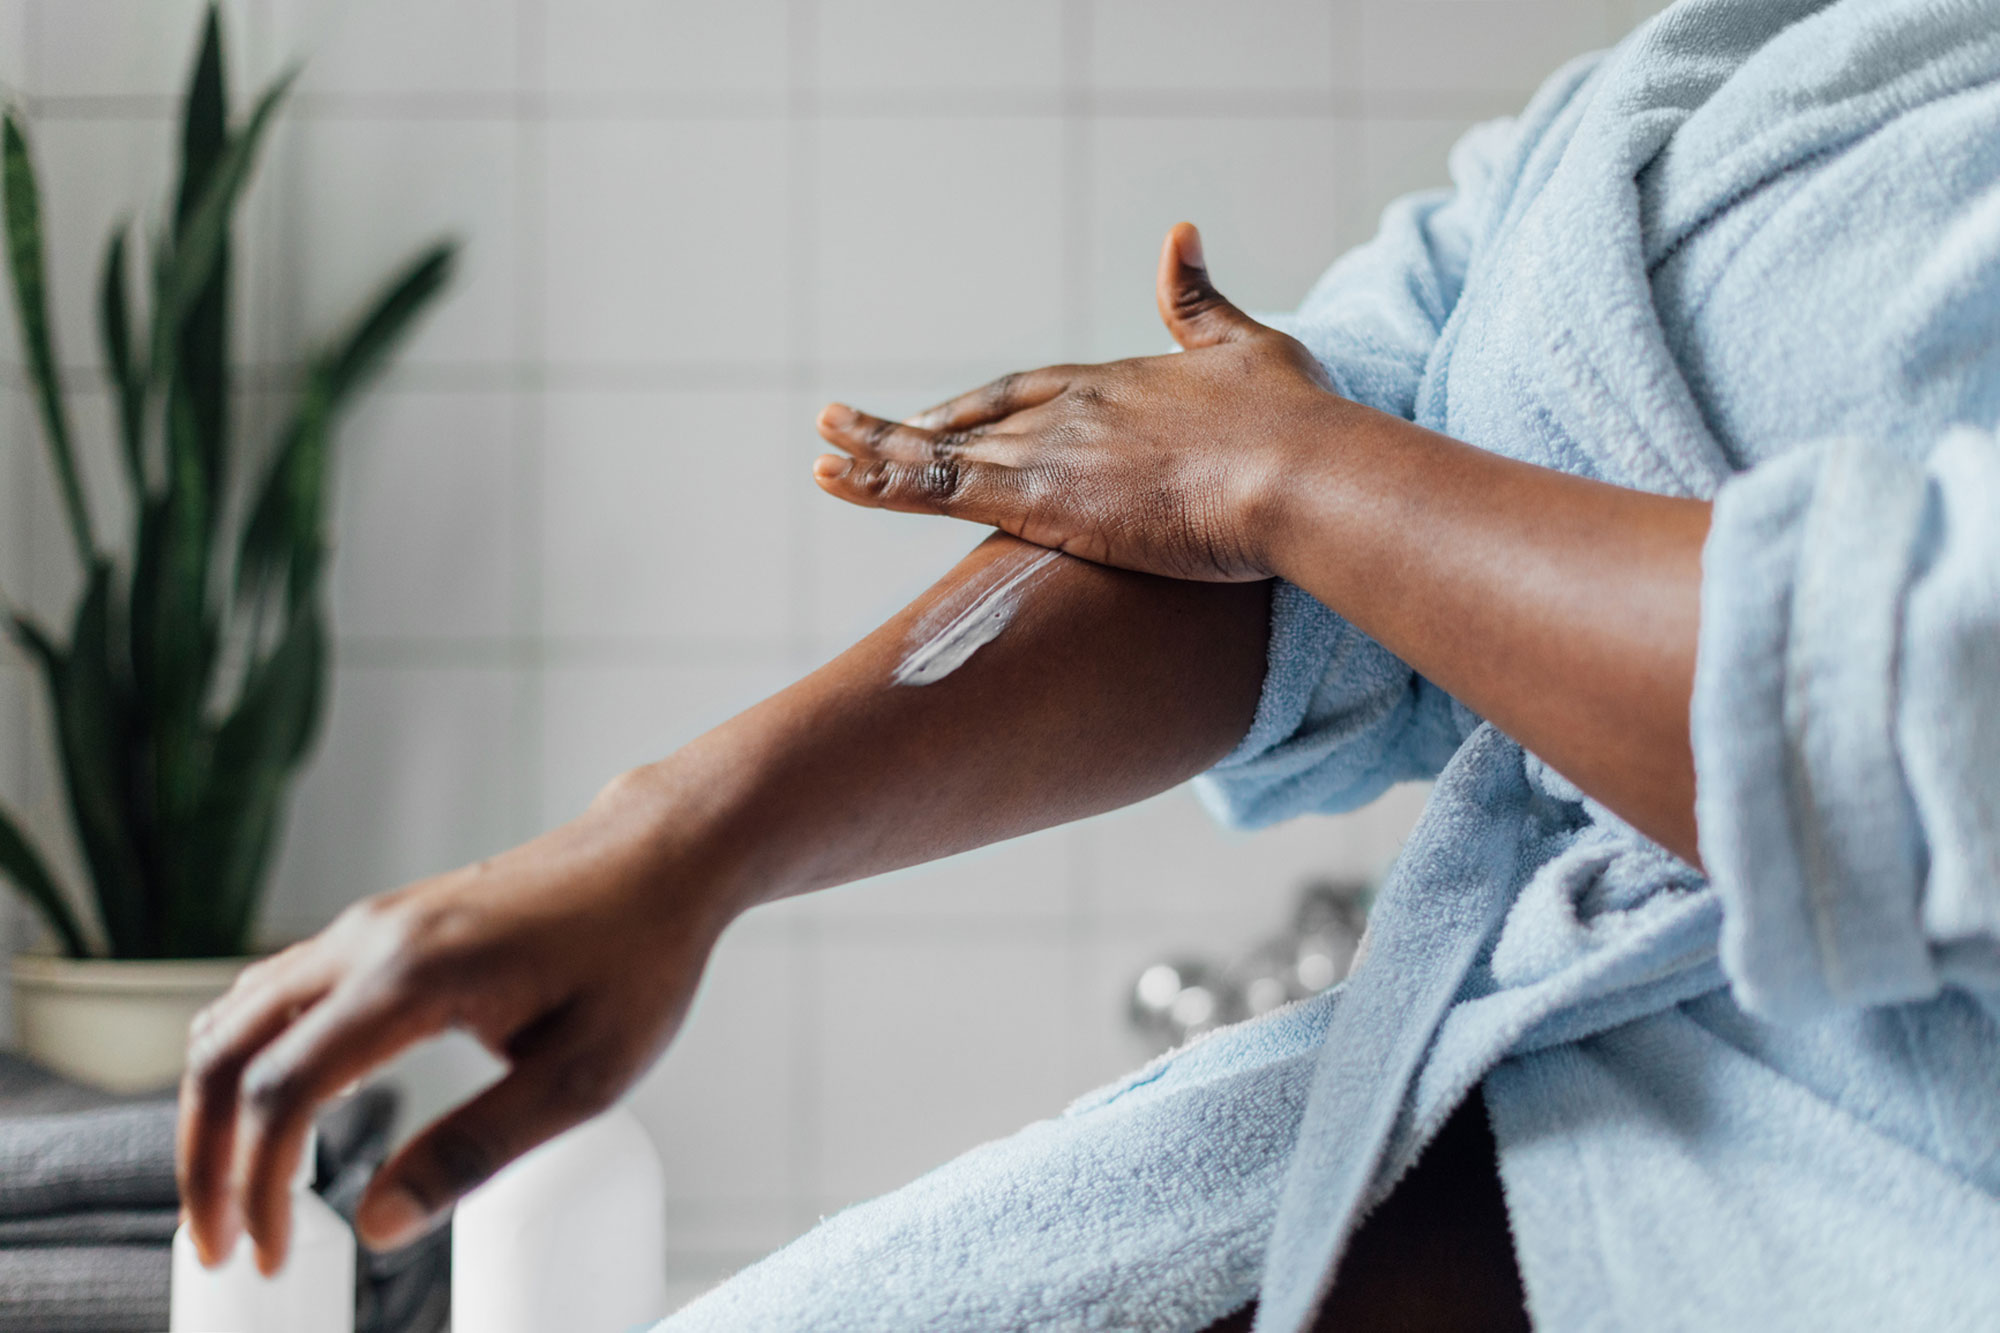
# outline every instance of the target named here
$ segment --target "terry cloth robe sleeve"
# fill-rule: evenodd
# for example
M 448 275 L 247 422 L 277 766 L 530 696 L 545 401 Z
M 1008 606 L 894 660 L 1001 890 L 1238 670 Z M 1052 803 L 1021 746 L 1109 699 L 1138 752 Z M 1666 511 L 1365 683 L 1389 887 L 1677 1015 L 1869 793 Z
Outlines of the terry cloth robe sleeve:
M 1799 1020 L 1840 1008 L 1921 1000 L 1952 984 L 1993 1000 L 2000 991 L 2000 484 L 2000 440 L 1963 427 L 1946 435 L 1922 462 L 1873 444 L 1845 441 L 1802 447 L 1737 476 L 1719 494 L 1705 554 L 1701 633 L 1692 716 L 1701 852 L 1724 906 L 1722 961 L 1740 1003 L 1764 1017 Z
M 1449 697 L 1301 589 L 1282 581 L 1273 583 L 1266 679 L 1250 732 L 1197 786 L 1216 817 L 1238 826 L 1259 827 L 1309 811 L 1332 812 L 1359 807 L 1399 781 L 1433 777 L 1451 757 L 1465 733 Z M 1296 314 L 1270 321 L 1310 347 L 1343 396 L 1410 420 L 1438 339 L 1459 298 L 1466 274 L 1520 136 L 1516 121 L 1502 120 L 1476 127 L 1455 146 L 1449 162 L 1454 187 L 1405 197 L 1386 209 L 1374 240 L 1347 253 L 1317 282 Z

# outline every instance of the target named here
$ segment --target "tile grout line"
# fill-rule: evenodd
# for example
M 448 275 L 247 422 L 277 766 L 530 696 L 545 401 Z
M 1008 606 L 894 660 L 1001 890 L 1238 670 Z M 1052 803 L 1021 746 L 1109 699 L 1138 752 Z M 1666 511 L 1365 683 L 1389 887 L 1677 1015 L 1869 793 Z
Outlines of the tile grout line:
M 511 449 L 513 550 L 511 620 L 517 642 L 511 834 L 522 840 L 541 831 L 550 809 L 544 737 L 548 707 L 548 673 L 541 574 L 546 550 L 541 500 L 547 468 L 547 412 L 544 367 L 547 354 L 545 297 L 547 254 L 544 199 L 548 159 L 547 125 L 535 115 L 522 115 L 514 138 L 515 194 L 513 204 L 518 259 L 515 277 L 515 360 L 529 374 L 514 376 Z M 547 20 L 546 0 L 518 0 L 514 7 L 517 96 L 525 107 L 539 107 L 545 71 L 542 38 Z
M 1068 92 L 979 95 L 911 90 L 893 93 L 836 92 L 816 96 L 811 111 L 759 101 L 731 104 L 716 95 L 688 101 L 658 96 L 510 94 L 446 95 L 301 93 L 290 111 L 302 119 L 338 122 L 393 120 L 399 123 L 541 121 L 642 124 L 728 120 L 933 118 L 950 119 L 1039 119 L 1062 114 L 1073 103 L 1092 116 L 1144 119 L 1335 118 L 1384 113 L 1418 119 L 1458 119 L 1517 110 L 1533 86 L 1480 88 L 1335 88 L 1324 91 L 1274 92 L 1193 88 L 1103 91 L 1084 87 Z M 129 94 L 38 94 L 24 91 L 34 116 L 51 121 L 171 120 L 178 107 L 173 97 Z
M 788 0 L 785 13 L 786 93 L 789 123 L 786 168 L 790 215 L 786 240 L 791 274 L 787 335 L 793 402 L 802 405 L 815 381 L 818 326 L 816 179 L 819 163 L 817 78 L 818 12 L 816 0 Z M 823 944 L 812 911 L 793 912 L 788 950 L 791 960 L 788 1001 L 792 1012 L 791 1095 L 788 1157 L 790 1230 L 803 1232 L 817 1221 L 814 1205 L 821 1168 L 822 1144 L 817 1112 L 822 1098 L 820 1001 L 824 975 Z M 794 489 L 789 619 L 795 657 L 811 639 L 809 624 L 817 583 L 807 544 L 803 539 L 808 493 Z
M 1063 166 L 1064 338 L 1068 360 L 1091 360 L 1095 331 L 1092 316 L 1092 153 L 1097 127 L 1089 96 L 1093 27 L 1090 0 L 1064 0 L 1062 11 Z M 1086 823 L 1071 828 L 1065 861 L 1068 879 L 1065 939 L 1066 1009 L 1078 1017 L 1085 1012 L 1091 987 L 1091 961 L 1096 951 L 1098 922 L 1093 857 L 1095 837 Z M 1082 1023 L 1067 1024 L 1064 1042 L 1067 1069 L 1074 1084 L 1088 1063 Z

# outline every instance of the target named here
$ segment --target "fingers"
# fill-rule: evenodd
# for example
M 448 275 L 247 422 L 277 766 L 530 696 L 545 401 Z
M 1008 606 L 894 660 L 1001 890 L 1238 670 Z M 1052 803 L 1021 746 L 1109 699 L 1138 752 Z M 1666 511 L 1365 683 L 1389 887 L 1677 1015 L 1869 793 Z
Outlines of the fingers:
M 1223 297 L 1210 281 L 1197 228 L 1185 222 L 1176 224 L 1168 234 L 1162 248 L 1157 279 L 1156 294 L 1160 316 L 1177 343 L 1185 349 L 1215 345 L 1259 332 L 1264 328 Z
M 518 1058 L 508 1075 L 416 1137 L 375 1176 L 356 1213 L 357 1230 L 364 1243 L 375 1249 L 395 1248 L 417 1237 L 455 1203 L 516 1157 L 607 1108 L 628 1083 L 631 1072 L 626 1063 L 580 1035 L 580 1025 L 573 1020 L 551 1026 L 534 1051 Z
M 198 1016 L 191 1027 L 187 1068 L 181 1084 L 176 1157 L 180 1194 L 197 1251 L 206 1264 L 220 1263 L 234 1247 L 242 1221 L 229 1191 L 241 1076 L 253 1058 L 331 986 L 331 968 L 315 954 L 293 950 L 248 969 L 229 993 Z
M 420 1040 L 443 1030 L 442 1012 L 436 1004 L 419 1002 L 410 989 L 374 974 L 342 984 L 268 1044 L 243 1070 L 236 1113 L 237 1129 L 230 1184 L 245 1229 L 255 1243 L 259 1268 L 270 1275 L 282 1264 L 289 1241 L 291 1181 L 318 1108 L 342 1089 Z
M 980 436 L 980 428 L 935 430 L 888 421 L 839 404 L 831 404 L 821 412 L 818 424 L 821 437 L 861 459 L 886 459 L 905 462 L 928 462 L 963 454 Z
M 1064 392 L 1073 377 L 1073 367 L 1056 366 L 1007 375 L 912 417 L 907 424 L 929 430 L 965 430 L 993 423 L 1022 410 L 1048 402 Z
M 1018 532 L 1026 516 L 1027 505 L 1020 471 L 997 464 L 949 455 L 923 462 L 865 458 L 851 459 L 828 455 L 818 459 L 814 469 L 815 480 L 829 494 L 857 505 L 909 512 L 947 515 Z

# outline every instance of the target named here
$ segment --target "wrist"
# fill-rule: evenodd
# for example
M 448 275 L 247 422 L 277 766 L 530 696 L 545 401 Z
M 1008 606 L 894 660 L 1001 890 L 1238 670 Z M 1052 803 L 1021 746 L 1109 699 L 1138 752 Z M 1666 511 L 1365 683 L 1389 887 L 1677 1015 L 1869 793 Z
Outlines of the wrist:
M 1338 505 L 1353 483 L 1360 438 L 1374 425 L 1375 412 L 1328 389 L 1292 416 L 1292 424 L 1281 434 L 1275 465 L 1265 470 L 1244 523 L 1244 530 L 1258 535 L 1257 563 L 1268 575 L 1302 585 L 1306 571 L 1314 566 L 1313 554 L 1337 542 Z
M 583 818 L 595 826 L 615 857 L 632 867 L 627 879 L 643 900 L 643 912 L 665 911 L 678 930 L 692 929 L 715 938 L 761 897 L 752 892 L 746 838 L 738 835 L 742 802 L 733 799 L 728 785 L 703 776 L 686 756 L 689 747 L 664 759 L 621 773 L 602 789 Z

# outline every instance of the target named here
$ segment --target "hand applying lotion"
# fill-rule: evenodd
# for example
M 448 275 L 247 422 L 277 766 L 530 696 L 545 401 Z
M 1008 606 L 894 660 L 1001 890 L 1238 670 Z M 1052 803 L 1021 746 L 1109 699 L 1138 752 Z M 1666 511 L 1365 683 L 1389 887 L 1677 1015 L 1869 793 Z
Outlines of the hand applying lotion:
M 1698 861 L 1689 719 L 1709 503 L 1618 487 L 1502 457 L 1344 398 L 1304 344 L 1247 316 L 1212 286 L 1194 227 L 1181 223 L 1165 239 L 1158 272 L 1158 311 L 1183 352 L 1092 366 L 1057 366 L 1010 375 L 899 424 L 833 404 L 819 418 L 822 436 L 852 457 L 822 457 L 815 476 L 828 493 L 858 505 L 960 517 L 1090 561 L 1183 580 L 1231 583 L 1279 577 L 1308 593 L 1690 864 Z

